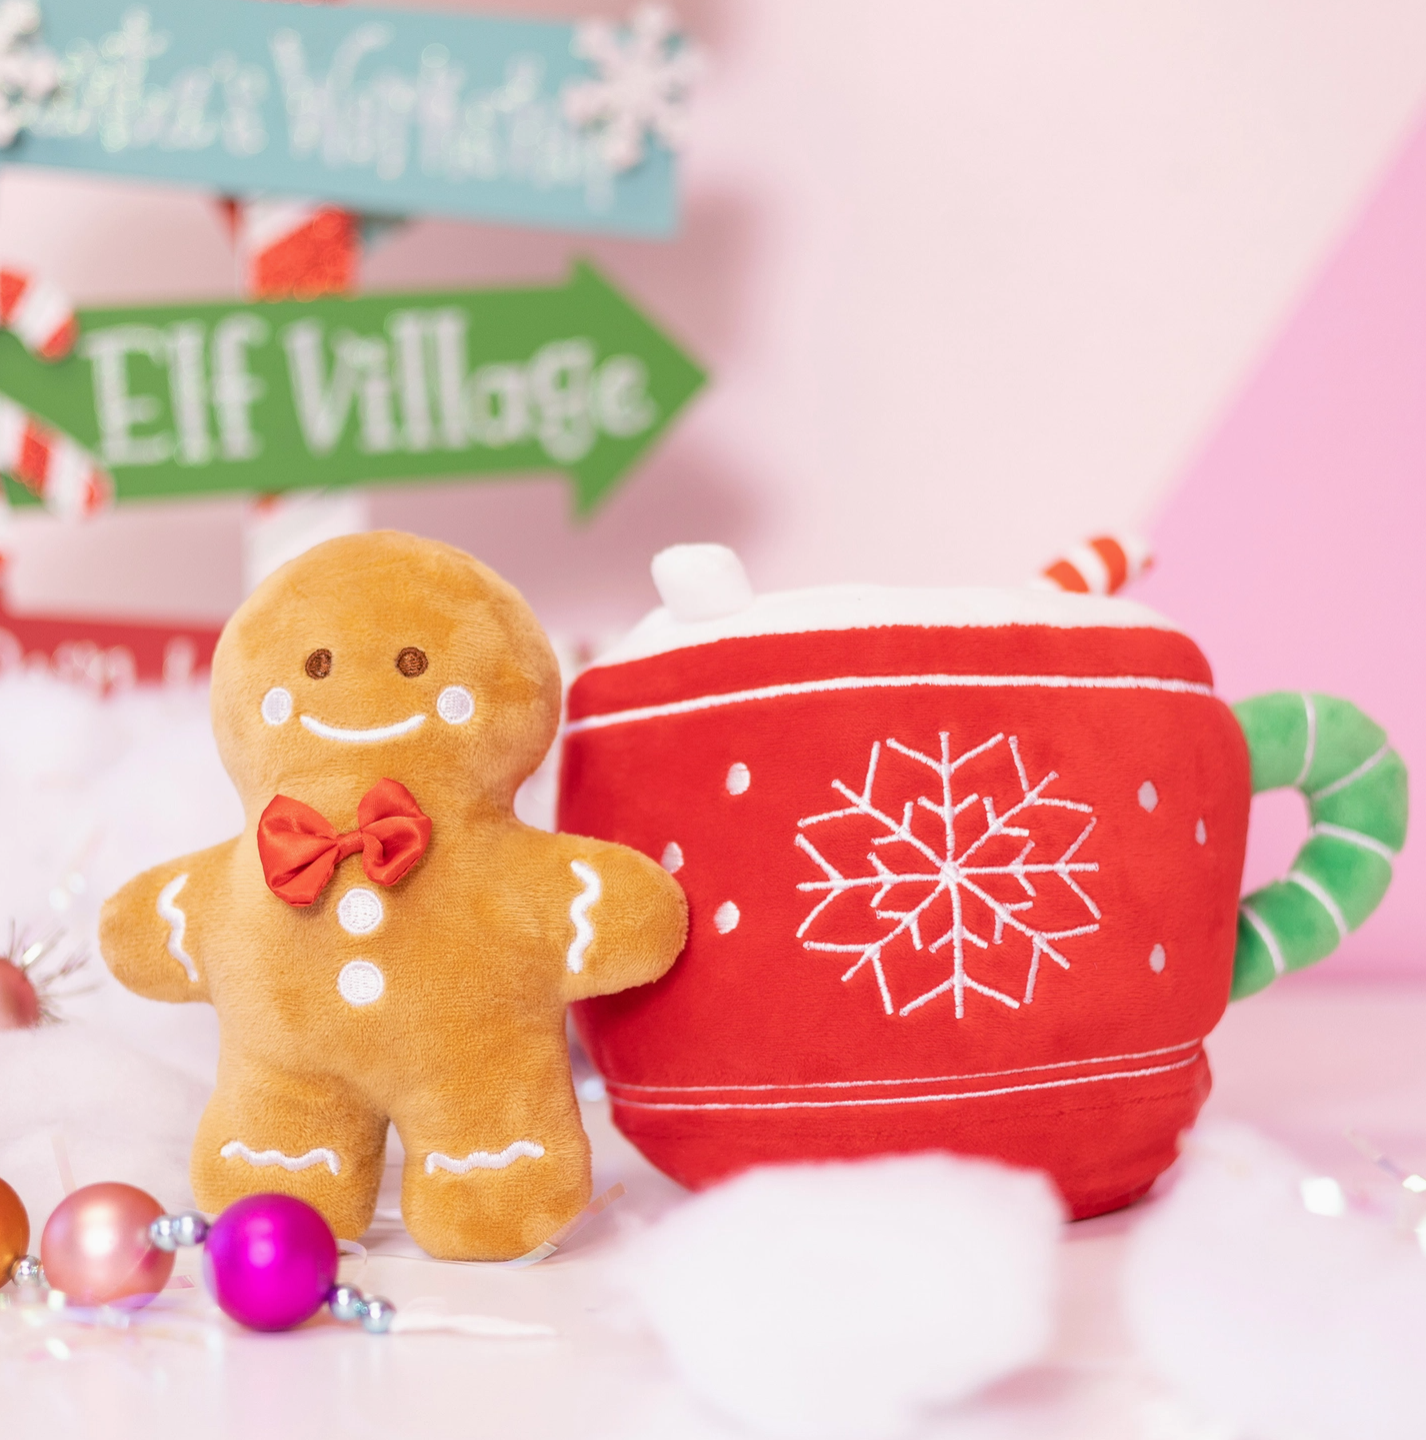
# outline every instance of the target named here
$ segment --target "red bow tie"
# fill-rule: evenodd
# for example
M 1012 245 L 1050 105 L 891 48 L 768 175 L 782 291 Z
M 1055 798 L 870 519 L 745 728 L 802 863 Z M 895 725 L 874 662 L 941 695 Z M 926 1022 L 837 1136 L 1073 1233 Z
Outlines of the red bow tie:
M 358 829 L 339 834 L 316 809 L 283 795 L 276 796 L 264 810 L 257 829 L 258 850 L 269 889 L 292 906 L 311 906 L 329 880 L 340 861 L 362 850 L 365 875 L 375 882 L 389 887 L 399 881 L 424 853 L 430 838 L 431 822 L 405 787 L 390 779 L 381 779 L 362 797 L 357 810 Z

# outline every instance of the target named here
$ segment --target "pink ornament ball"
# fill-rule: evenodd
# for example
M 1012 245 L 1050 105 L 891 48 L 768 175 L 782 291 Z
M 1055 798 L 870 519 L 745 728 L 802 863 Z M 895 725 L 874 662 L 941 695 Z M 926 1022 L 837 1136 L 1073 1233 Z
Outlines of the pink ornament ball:
M 148 1304 L 167 1284 L 175 1263 L 174 1253 L 161 1251 L 150 1242 L 149 1227 L 163 1212 L 159 1202 L 139 1188 L 119 1183 L 100 1183 L 76 1189 L 52 1213 L 41 1238 L 41 1261 L 48 1284 L 79 1306 L 116 1305 L 133 1309 Z
M 319 1212 L 298 1198 L 277 1194 L 258 1194 L 232 1204 L 216 1219 L 206 1237 L 203 1266 L 207 1288 L 225 1314 L 249 1329 L 279 1332 L 301 1324 L 321 1309 L 334 1285 L 338 1266 L 338 1246 L 329 1225 Z

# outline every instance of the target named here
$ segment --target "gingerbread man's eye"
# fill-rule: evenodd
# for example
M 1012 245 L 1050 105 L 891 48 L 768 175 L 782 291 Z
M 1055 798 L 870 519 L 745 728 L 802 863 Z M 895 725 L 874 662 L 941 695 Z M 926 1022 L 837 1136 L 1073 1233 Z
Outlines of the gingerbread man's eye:
M 321 679 L 327 677 L 331 672 L 333 659 L 331 651 L 327 649 L 318 649 L 310 654 L 305 663 L 305 670 L 308 676 L 314 679 Z
M 403 676 L 413 678 L 424 673 L 428 666 L 428 658 L 421 649 L 414 647 L 406 647 L 401 650 L 396 658 L 396 667 Z

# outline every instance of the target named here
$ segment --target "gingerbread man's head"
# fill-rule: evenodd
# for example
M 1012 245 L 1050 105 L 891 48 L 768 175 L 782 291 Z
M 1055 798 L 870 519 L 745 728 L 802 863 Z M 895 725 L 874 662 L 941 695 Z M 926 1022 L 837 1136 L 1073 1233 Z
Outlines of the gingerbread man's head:
M 347 790 L 393 773 L 423 796 L 454 791 L 476 808 L 508 812 L 516 788 L 540 763 L 557 729 L 560 698 L 558 668 L 545 636 L 521 595 L 489 569 L 452 546 L 388 530 L 344 537 L 320 544 L 269 576 L 238 610 L 223 633 L 213 661 L 212 717 L 219 750 L 251 819 L 275 794 L 297 784 L 320 805 L 324 780 Z

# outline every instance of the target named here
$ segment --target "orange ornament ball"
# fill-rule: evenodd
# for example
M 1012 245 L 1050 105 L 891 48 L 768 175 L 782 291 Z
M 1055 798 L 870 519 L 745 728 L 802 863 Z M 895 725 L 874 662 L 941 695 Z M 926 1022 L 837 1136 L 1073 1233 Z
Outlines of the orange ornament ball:
M 15 1191 L 0 1179 L 0 1284 L 4 1284 L 9 1278 L 14 1264 L 28 1253 L 30 1226 L 27 1212 Z

